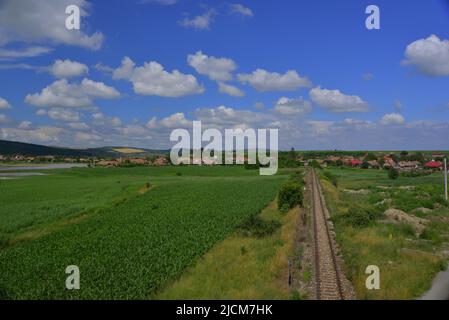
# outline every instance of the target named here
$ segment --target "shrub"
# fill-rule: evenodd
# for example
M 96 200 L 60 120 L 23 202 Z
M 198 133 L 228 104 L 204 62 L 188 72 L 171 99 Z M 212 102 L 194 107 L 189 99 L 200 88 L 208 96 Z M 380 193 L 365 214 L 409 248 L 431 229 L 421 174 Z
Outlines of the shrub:
M 396 179 L 399 177 L 399 173 L 397 169 L 391 168 L 390 168 L 388 172 L 388 175 L 389 179 L 395 180 Z
M 302 206 L 303 202 L 303 188 L 302 184 L 296 180 L 290 180 L 283 184 L 278 194 L 278 208 L 283 212 L 287 211 L 298 205 Z
M 280 222 L 272 220 L 267 221 L 262 219 L 258 216 L 252 215 L 240 226 L 240 231 L 246 236 L 250 236 L 261 237 L 268 236 L 272 234 L 281 226 Z
M 366 227 L 377 220 L 382 214 L 380 211 L 374 208 L 358 206 L 354 206 L 349 208 L 348 212 L 337 216 L 337 220 L 341 219 L 344 223 L 352 226 L 361 228 Z
M 322 169 L 321 165 L 315 160 L 313 160 L 309 162 L 309 166 L 313 168 L 320 169 Z
M 324 175 L 336 188 L 338 184 L 338 180 L 336 176 L 334 175 L 329 171 L 324 171 L 323 175 Z

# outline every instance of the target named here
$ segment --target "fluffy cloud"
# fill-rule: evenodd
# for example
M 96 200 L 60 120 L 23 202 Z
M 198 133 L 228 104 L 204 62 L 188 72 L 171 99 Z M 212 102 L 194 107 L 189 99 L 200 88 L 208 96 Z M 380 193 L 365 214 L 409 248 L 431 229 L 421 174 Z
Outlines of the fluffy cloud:
M 178 22 L 181 26 L 195 29 L 200 30 L 206 30 L 210 29 L 210 26 L 213 21 L 213 17 L 216 15 L 216 11 L 213 9 L 207 10 L 204 14 L 196 16 L 192 18 L 188 17 L 186 17 L 183 19 L 178 21 Z
M 2 0 L 0 8 L 0 30 L 2 30 L 2 36 L 0 39 L 0 45 L 4 45 L 11 42 L 23 42 L 30 43 L 47 42 L 78 46 L 96 50 L 100 48 L 104 38 L 102 33 L 98 32 L 89 35 L 80 30 L 70 30 L 66 29 L 65 24 L 66 17 L 65 10 L 68 5 L 76 5 L 80 8 L 83 24 L 89 13 L 90 6 L 88 1 L 84 0 L 49 0 L 45 1 L 23 0 L 19 1 L 15 0 Z
M 449 76 L 449 40 L 442 40 L 435 35 L 432 35 L 427 38 L 418 40 L 408 45 L 405 52 L 406 59 L 403 62 L 404 65 L 414 65 L 421 73 L 431 76 Z
M 176 113 L 160 120 L 160 124 L 165 127 L 168 128 L 178 128 L 187 127 L 191 125 L 190 121 L 186 119 L 184 113 Z
M 197 80 L 193 75 L 180 73 L 177 69 L 170 72 L 165 71 L 162 65 L 154 61 L 146 62 L 142 67 L 135 67 L 135 63 L 128 57 L 125 57 L 122 61 L 122 65 L 113 72 L 113 79 L 122 79 L 130 81 L 133 85 L 134 91 L 139 94 L 146 95 L 152 95 L 166 97 L 178 97 L 195 94 L 200 94 L 204 92 L 204 88 L 198 84 Z
M 204 124 L 222 127 L 230 128 L 238 126 L 241 127 L 246 127 L 250 125 L 256 125 L 264 122 L 269 119 L 269 116 L 264 114 L 249 111 L 241 110 L 237 110 L 233 108 L 224 106 L 223 105 L 215 108 L 199 108 L 195 110 L 194 114 L 198 120 L 201 120 Z
M 0 98 L 0 109 L 10 109 L 11 107 L 10 103 L 5 99 L 1 97 Z
M 367 103 L 357 96 L 351 95 L 346 95 L 342 93 L 338 90 L 333 90 L 321 89 L 319 86 L 310 90 L 309 95 L 313 102 L 329 111 L 337 113 L 352 112 L 364 112 L 368 111 L 369 107 Z
M 281 97 L 277 102 L 274 108 L 275 112 L 281 115 L 289 116 L 298 115 L 303 115 L 311 110 L 311 102 L 307 101 L 302 98 L 293 99 L 284 97 Z
M 30 94 L 25 97 L 25 102 L 40 107 L 46 107 L 83 108 L 93 107 L 93 98 L 112 99 L 117 98 L 121 95 L 115 88 L 108 86 L 101 82 L 96 82 L 85 78 L 79 83 L 70 83 L 65 79 L 57 80 L 42 90 L 41 93 Z
M 292 91 L 302 87 L 309 87 L 313 84 L 306 78 L 299 75 L 296 71 L 292 70 L 287 71 L 284 75 L 276 72 L 269 72 L 262 69 L 258 69 L 250 74 L 244 74 L 242 73 L 238 75 L 238 80 L 243 83 L 247 83 L 253 87 L 258 91 L 262 92 L 271 91 Z
M 397 113 L 388 113 L 390 114 L 385 114 L 381 119 L 381 124 L 386 125 L 398 125 L 406 123 L 404 118 L 401 114 Z
M 32 123 L 29 121 L 23 121 L 19 124 L 18 128 L 21 129 L 28 129 L 31 127 Z
M 79 76 L 83 75 L 88 73 L 88 67 L 84 64 L 74 61 L 68 60 L 56 60 L 50 68 L 50 73 L 54 76 L 58 78 L 67 78 Z
M 227 81 L 232 79 L 232 73 L 237 67 L 236 63 L 232 60 L 227 58 L 218 58 L 211 56 L 204 55 L 200 50 L 194 54 L 189 54 L 187 60 L 189 65 L 195 69 L 198 73 L 203 75 L 207 75 L 210 79 L 218 81 Z
M 230 11 L 231 13 L 240 15 L 248 17 L 253 17 L 254 15 L 251 9 L 240 4 L 231 4 L 230 7 Z
M 75 122 L 79 121 L 80 117 L 79 113 L 71 110 L 58 108 L 53 108 L 48 111 L 48 115 L 51 119 L 71 122 Z
M 218 83 L 219 87 L 219 92 L 227 94 L 231 96 L 237 97 L 241 97 L 245 95 L 245 94 L 242 90 L 235 86 L 231 85 L 221 82 Z

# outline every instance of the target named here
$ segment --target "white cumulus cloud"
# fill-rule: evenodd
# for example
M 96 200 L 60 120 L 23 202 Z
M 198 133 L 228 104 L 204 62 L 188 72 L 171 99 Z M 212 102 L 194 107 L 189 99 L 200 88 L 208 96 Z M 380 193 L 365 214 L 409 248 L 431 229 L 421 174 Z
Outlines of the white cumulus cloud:
M 404 65 L 411 65 L 416 67 L 421 73 L 431 76 L 449 76 L 449 40 L 440 39 L 437 35 L 432 35 L 425 39 L 420 39 L 408 45 L 405 51 L 405 56 L 406 58 L 403 62 Z
M 86 0 L 49 0 L 45 1 L 25 0 L 2 0 L 0 7 L 0 46 L 13 42 L 63 44 L 83 47 L 95 50 L 99 49 L 102 45 L 104 37 L 101 32 L 96 32 L 90 35 L 81 30 L 68 30 L 65 25 L 65 20 L 68 17 L 65 12 L 67 6 L 72 5 L 77 5 L 80 9 L 80 14 L 84 24 L 86 24 L 90 9 L 90 3 Z
M 178 128 L 187 127 L 191 125 L 190 121 L 186 119 L 184 113 L 179 112 L 171 115 L 167 117 L 160 120 L 160 124 L 165 127 L 168 128 Z
M 11 107 L 10 103 L 5 99 L 1 97 L 0 98 L 0 109 L 10 109 Z
M 68 78 L 80 76 L 88 73 L 89 68 L 84 64 L 67 59 L 65 60 L 56 60 L 52 66 L 50 67 L 50 71 L 52 75 L 58 78 Z
M 144 95 L 150 95 L 166 97 L 178 97 L 195 94 L 200 94 L 204 92 L 204 88 L 198 83 L 196 78 L 193 75 L 180 73 L 177 69 L 170 72 L 166 71 L 162 65 L 154 61 L 146 62 L 142 67 L 135 67 L 135 63 L 128 57 L 125 57 L 122 61 L 122 65 L 113 72 L 113 79 L 122 79 L 130 81 L 133 85 L 134 91 L 139 94 Z
M 81 108 L 93 107 L 93 99 L 97 98 L 108 99 L 118 98 L 120 94 L 115 88 L 108 86 L 101 82 L 96 82 L 86 78 L 79 83 L 70 83 L 65 79 L 57 80 L 50 85 L 43 89 L 40 93 L 26 95 L 25 102 L 40 107 L 46 107 Z
M 303 115 L 311 110 L 311 103 L 303 99 L 302 97 L 295 99 L 285 97 L 281 97 L 277 102 L 274 108 L 275 112 L 281 115 L 289 116 L 298 115 Z
M 337 113 L 354 112 L 365 112 L 369 110 L 369 105 L 358 96 L 352 95 L 348 95 L 344 94 L 338 90 L 332 90 L 324 89 L 317 87 L 310 90 L 309 95 L 313 102 L 329 111 Z
M 381 119 L 381 124 L 386 125 L 398 125 L 406 123 L 404 118 L 401 114 L 397 113 L 388 113 L 390 114 L 385 114 Z
M 243 83 L 247 83 L 253 87 L 258 91 L 262 92 L 273 91 L 292 91 L 302 87 L 309 87 L 313 84 L 306 77 L 302 77 L 294 70 L 288 70 L 285 74 L 281 74 L 276 72 L 269 72 L 263 69 L 258 69 L 250 74 L 246 74 L 242 73 L 238 74 L 238 80 Z
M 29 121 L 23 121 L 19 124 L 18 128 L 21 129 L 28 129 L 31 127 L 32 123 Z
M 181 26 L 195 29 L 200 30 L 206 30 L 210 29 L 210 26 L 213 21 L 213 17 L 216 15 L 216 11 L 214 9 L 210 9 L 201 15 L 196 16 L 191 18 L 190 17 L 186 17 L 183 19 L 178 21 L 178 22 Z
M 245 94 L 242 90 L 235 86 L 231 85 L 221 82 L 218 83 L 219 87 L 219 92 L 227 94 L 234 97 L 241 97 L 245 95 Z
M 227 81 L 232 79 L 232 73 L 237 67 L 236 63 L 232 60 L 227 58 L 219 58 L 211 56 L 208 56 L 199 51 L 194 54 L 189 54 L 187 60 L 189 65 L 195 69 L 198 73 L 203 75 L 207 75 L 210 79 L 218 81 Z

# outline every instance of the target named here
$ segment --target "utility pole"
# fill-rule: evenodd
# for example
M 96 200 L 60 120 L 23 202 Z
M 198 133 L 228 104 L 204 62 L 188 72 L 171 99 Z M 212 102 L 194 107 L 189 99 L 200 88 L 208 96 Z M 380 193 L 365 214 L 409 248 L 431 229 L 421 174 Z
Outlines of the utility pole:
M 448 201 L 448 186 L 447 169 L 447 158 L 444 158 L 444 175 L 445 191 L 445 200 Z

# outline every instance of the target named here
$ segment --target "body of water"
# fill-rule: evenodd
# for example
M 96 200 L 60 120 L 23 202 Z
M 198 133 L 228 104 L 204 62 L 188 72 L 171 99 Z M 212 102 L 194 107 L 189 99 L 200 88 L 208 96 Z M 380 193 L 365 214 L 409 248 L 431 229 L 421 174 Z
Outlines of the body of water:
M 10 166 L 0 165 L 0 171 L 22 171 L 41 170 L 62 169 L 67 169 L 77 167 L 87 167 L 88 165 L 84 163 L 61 163 L 59 164 L 44 164 L 40 165 L 18 166 Z

